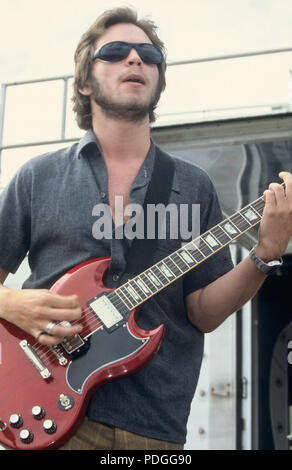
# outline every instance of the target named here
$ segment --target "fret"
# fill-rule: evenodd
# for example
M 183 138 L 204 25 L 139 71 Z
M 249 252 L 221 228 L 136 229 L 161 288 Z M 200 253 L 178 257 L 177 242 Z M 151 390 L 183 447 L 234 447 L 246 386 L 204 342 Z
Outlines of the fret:
M 204 234 L 203 234 L 201 238 L 204 240 L 213 251 L 219 248 L 220 247 L 220 243 L 218 241 L 210 231 Z
M 136 288 L 135 290 L 132 284 L 134 284 L 134 282 L 132 280 L 126 284 L 124 286 L 127 291 L 135 301 L 139 303 L 139 302 L 144 299 L 138 294 Z
M 157 264 L 157 265 L 162 273 L 166 277 L 167 281 L 175 276 L 171 269 L 168 267 L 164 261 L 162 261 Z
M 181 274 L 182 271 L 179 268 L 171 258 L 170 256 L 164 259 L 164 263 L 167 267 L 169 269 L 174 273 L 176 277 Z
M 152 270 L 150 269 L 147 270 L 148 276 L 153 284 L 155 284 L 155 286 L 159 289 L 160 289 L 162 285 L 163 287 L 163 283 L 160 280 L 154 273 L 154 272 L 150 271 Z
M 245 216 L 243 212 L 241 211 L 239 211 L 236 215 L 235 217 L 240 218 L 238 217 L 242 217 L 250 226 L 252 224 L 250 223 L 248 218 L 246 217 Z
M 194 264 L 194 259 L 188 253 L 186 249 L 185 251 L 182 247 L 181 249 L 174 253 L 173 252 L 172 258 L 175 258 L 175 261 L 176 263 L 182 271 L 183 272 L 187 271 L 190 268 L 188 267 Z
M 180 267 L 181 261 L 181 260 L 179 256 L 178 257 L 176 253 L 172 253 L 169 257 L 169 258 L 174 265 L 175 265 L 178 270 L 178 276 L 179 274 L 179 273 L 183 273 L 185 271 Z
M 218 225 L 211 229 L 211 233 L 215 235 L 219 242 L 223 245 L 227 244 L 232 238 L 228 234 L 221 225 Z
M 214 234 L 215 230 L 213 230 L 217 227 L 213 227 L 213 228 L 209 230 L 209 234 L 214 238 L 215 238 L 215 240 L 217 243 L 218 247 L 221 246 L 222 246 L 222 244 L 219 237 Z
M 230 235 L 230 240 L 231 240 L 238 236 L 240 232 L 239 231 L 236 226 L 232 223 L 230 219 L 227 219 L 220 224 L 220 225 L 228 235 L 229 237 Z
M 136 282 L 136 285 L 138 285 L 138 287 L 143 293 L 143 295 L 148 296 L 149 296 L 150 293 L 151 295 L 151 291 L 145 283 L 141 278 L 141 276 L 139 276 Z
M 203 253 L 204 257 L 206 257 L 213 253 L 215 251 L 213 250 L 212 250 L 202 237 L 200 237 L 200 241 L 199 246 L 200 251 Z
M 122 296 L 126 298 L 127 301 L 130 305 L 131 310 L 136 304 L 136 303 L 134 299 L 130 294 L 126 288 L 126 284 L 124 284 L 117 289 Z
M 252 206 L 253 211 L 259 216 L 259 219 L 261 219 L 262 215 L 253 207 Z
M 164 281 L 168 281 L 167 278 L 161 271 L 158 267 L 158 265 L 157 264 L 152 267 L 152 270 L 155 275 L 159 280 L 163 286 L 167 283 Z
M 145 284 L 149 287 L 149 289 L 153 291 L 157 291 L 159 287 L 159 282 L 158 285 L 156 285 L 149 275 L 148 271 L 145 272 L 140 275 L 140 276 Z
M 229 221 L 232 221 L 235 226 L 237 227 L 239 234 L 242 233 L 252 225 L 238 212 L 237 212 L 229 218 Z
M 122 287 L 124 286 L 121 286 L 115 290 L 115 292 L 119 297 L 123 303 L 127 306 L 130 311 L 134 306 L 135 305 L 133 301 L 132 303 L 124 293 L 123 294 Z
M 260 198 L 258 199 L 252 203 L 252 207 L 258 212 L 258 214 L 262 216 L 264 208 L 265 203 L 264 202 L 263 198 Z
M 200 262 L 201 261 L 204 259 L 204 255 L 203 254 L 200 250 L 195 244 L 193 240 L 192 242 L 188 243 L 185 247 L 191 255 L 195 260 L 196 262 Z
M 240 211 L 240 214 L 244 216 L 250 224 L 254 224 L 260 220 L 261 218 L 261 216 L 257 213 L 255 209 L 251 208 L 251 206 L 248 206 Z
M 118 294 L 117 290 L 113 292 L 109 292 L 108 297 L 113 304 L 122 314 L 127 315 L 129 314 L 129 309 L 125 302 L 124 302 Z
M 136 277 L 135 279 L 133 279 L 129 280 L 126 286 L 128 286 L 129 287 L 131 295 L 133 296 L 134 292 L 136 295 L 136 300 L 141 301 L 146 299 L 147 295 L 146 296 L 143 290 L 140 286 L 139 281 Z M 141 298 L 139 298 L 137 299 L 137 296 Z M 133 292 L 131 292 L 132 289 Z

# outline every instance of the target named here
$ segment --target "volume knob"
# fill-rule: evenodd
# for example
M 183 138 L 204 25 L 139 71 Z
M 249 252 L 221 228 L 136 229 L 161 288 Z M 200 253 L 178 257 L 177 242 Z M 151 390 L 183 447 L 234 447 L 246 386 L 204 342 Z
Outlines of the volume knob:
M 11 426 L 11 427 L 15 428 L 19 428 L 23 423 L 23 421 L 21 415 L 15 413 L 10 416 L 9 422 Z
M 51 434 L 55 432 L 57 428 L 57 426 L 54 420 L 50 419 L 46 419 L 43 424 L 43 428 L 46 433 Z
M 24 429 L 20 432 L 19 436 L 22 443 L 28 444 L 28 443 L 32 442 L 34 436 L 33 435 L 32 431 L 28 429 Z
M 44 408 L 38 405 L 37 405 L 32 408 L 32 414 L 33 418 L 37 420 L 41 420 L 45 415 L 45 411 Z

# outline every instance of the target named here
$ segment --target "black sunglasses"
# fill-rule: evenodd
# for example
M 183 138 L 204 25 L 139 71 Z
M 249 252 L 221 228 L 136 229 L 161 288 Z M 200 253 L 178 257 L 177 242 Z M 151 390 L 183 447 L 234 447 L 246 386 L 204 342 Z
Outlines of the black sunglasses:
M 163 61 L 163 55 L 159 48 L 153 44 L 145 43 L 131 43 L 119 41 L 115 41 L 106 44 L 94 52 L 93 60 L 97 59 L 101 59 L 107 61 L 113 62 L 117 62 L 127 58 L 132 48 L 136 50 L 143 62 L 150 64 L 155 64 L 160 65 Z

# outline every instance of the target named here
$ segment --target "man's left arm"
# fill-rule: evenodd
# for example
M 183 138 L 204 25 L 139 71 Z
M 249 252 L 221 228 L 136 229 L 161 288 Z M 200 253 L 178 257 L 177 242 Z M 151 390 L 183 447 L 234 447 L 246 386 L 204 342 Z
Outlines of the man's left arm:
M 214 330 L 230 315 L 238 310 L 250 299 L 255 295 L 266 278 L 266 274 L 259 270 L 249 256 L 230 271 L 206 286 L 186 296 L 186 303 L 189 320 L 199 329 L 204 332 L 209 332 Z M 282 171 L 279 175 L 284 181 L 285 187 L 276 183 L 272 183 L 264 194 L 265 206 L 259 230 L 258 242 L 255 248 L 255 254 L 266 263 L 280 258 L 284 254 L 292 234 L 292 174 Z

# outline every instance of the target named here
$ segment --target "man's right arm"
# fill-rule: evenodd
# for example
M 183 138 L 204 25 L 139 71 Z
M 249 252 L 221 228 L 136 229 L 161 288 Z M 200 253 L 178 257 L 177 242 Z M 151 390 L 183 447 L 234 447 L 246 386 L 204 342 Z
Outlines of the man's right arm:
M 0 267 L 0 317 L 13 324 L 35 337 L 41 332 L 45 332 L 47 324 L 51 322 L 68 321 L 73 325 L 69 327 L 58 325 L 54 326 L 51 335 L 46 334 L 39 336 L 39 342 L 48 346 L 55 345 L 63 341 L 65 337 L 70 337 L 81 332 L 82 328 L 79 323 L 73 324 L 81 318 L 82 312 L 77 295 L 65 296 L 54 294 L 46 289 L 27 289 L 19 290 L 9 288 L 3 285 L 9 273 L 4 269 Z

